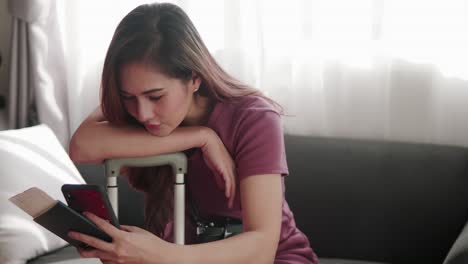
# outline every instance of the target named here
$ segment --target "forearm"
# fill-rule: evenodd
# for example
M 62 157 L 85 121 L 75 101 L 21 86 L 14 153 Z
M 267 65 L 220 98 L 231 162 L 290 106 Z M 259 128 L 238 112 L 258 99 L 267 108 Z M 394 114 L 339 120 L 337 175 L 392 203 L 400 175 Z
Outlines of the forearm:
M 174 263 L 187 263 L 196 264 L 201 263 L 205 264 L 216 263 L 257 263 L 261 264 L 265 263 L 273 263 L 277 248 L 278 239 L 272 239 L 271 234 L 259 231 L 251 231 L 249 232 L 245 232 L 230 238 L 208 243 L 183 246 L 176 246 L 175 250 L 171 253 L 174 253 Z
M 73 161 L 80 163 L 100 163 L 104 159 L 124 157 L 139 157 L 181 151 L 192 148 L 203 146 L 206 138 L 210 132 L 210 128 L 200 127 L 180 127 L 175 129 L 170 135 L 163 137 L 159 137 L 152 135 L 142 128 L 136 127 L 117 127 L 104 120 L 103 122 L 97 122 L 89 123 L 84 126 L 79 128 L 70 141 L 70 156 Z

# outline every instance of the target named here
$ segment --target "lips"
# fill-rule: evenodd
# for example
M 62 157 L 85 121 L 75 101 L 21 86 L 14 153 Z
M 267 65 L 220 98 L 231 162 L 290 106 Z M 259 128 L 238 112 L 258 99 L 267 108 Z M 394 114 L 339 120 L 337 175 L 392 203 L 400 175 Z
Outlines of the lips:
M 159 124 L 145 124 L 145 127 L 149 130 L 159 130 L 160 126 Z

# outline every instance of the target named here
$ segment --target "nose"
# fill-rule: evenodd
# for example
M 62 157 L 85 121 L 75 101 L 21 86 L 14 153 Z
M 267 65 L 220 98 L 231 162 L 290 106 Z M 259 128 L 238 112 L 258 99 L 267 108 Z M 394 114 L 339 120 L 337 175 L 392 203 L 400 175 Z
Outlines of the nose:
M 138 102 L 137 111 L 137 117 L 138 121 L 143 123 L 153 118 L 153 110 L 150 103 L 146 102 L 143 100 Z

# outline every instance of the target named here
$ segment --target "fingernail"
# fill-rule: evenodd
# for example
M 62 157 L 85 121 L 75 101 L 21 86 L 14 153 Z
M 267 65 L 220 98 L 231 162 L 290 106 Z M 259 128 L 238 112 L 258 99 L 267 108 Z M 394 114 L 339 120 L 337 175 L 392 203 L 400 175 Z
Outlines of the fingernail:
M 94 215 L 92 213 L 85 211 L 87 212 L 83 212 L 83 215 L 88 218 L 92 217 Z

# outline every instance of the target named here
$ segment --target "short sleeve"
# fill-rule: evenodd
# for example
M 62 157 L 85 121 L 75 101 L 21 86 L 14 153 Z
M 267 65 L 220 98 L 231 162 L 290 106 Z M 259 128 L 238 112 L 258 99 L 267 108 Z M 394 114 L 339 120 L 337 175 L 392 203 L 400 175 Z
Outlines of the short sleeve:
M 281 117 L 278 113 L 271 110 L 257 109 L 248 109 L 243 112 L 239 118 L 240 121 L 237 128 L 236 133 L 235 161 L 237 168 L 238 177 L 241 180 L 249 176 L 263 174 L 280 174 L 284 176 L 288 174 L 284 142 L 284 138 Z

